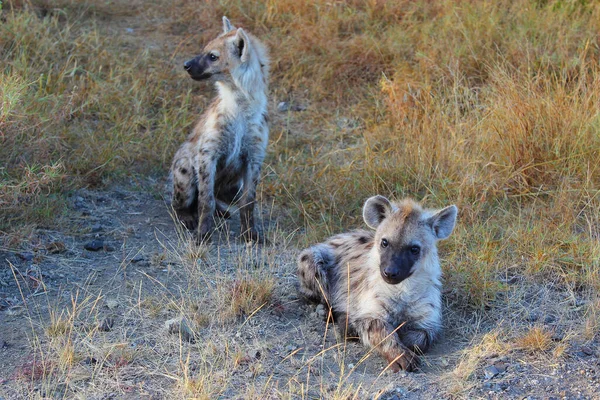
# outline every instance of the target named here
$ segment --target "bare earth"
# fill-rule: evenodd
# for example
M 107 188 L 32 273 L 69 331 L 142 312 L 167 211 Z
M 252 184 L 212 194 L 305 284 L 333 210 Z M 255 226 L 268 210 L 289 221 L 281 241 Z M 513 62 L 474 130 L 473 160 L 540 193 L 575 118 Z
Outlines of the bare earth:
M 277 229 L 277 217 L 263 211 L 264 230 L 271 243 L 262 247 L 247 247 L 236 240 L 237 214 L 221 228 L 220 238 L 211 245 L 207 255 L 195 261 L 198 271 L 190 271 L 189 263 L 180 257 L 191 252 L 186 236 L 178 235 L 164 201 L 147 191 L 116 186 L 106 191 L 82 190 L 72 195 L 67 226 L 63 230 L 40 229 L 31 244 L 18 253 L 0 252 L 0 398 L 47 397 L 108 398 L 163 398 L 177 392 L 186 397 L 184 377 L 207 377 L 205 392 L 208 398 L 451 398 L 598 398 L 600 366 L 597 340 L 592 342 L 568 335 L 582 320 L 577 294 L 552 290 L 511 279 L 511 288 L 495 310 L 472 311 L 455 308 L 451 288 L 446 289 L 445 336 L 424 359 L 422 371 L 413 374 L 384 372 L 384 362 L 357 343 L 340 343 L 313 306 L 302 304 L 296 293 L 294 236 L 285 236 Z M 219 277 L 235 276 L 240 270 L 252 277 L 253 271 L 267 271 L 275 285 L 273 297 L 253 313 L 220 323 L 213 295 L 221 295 Z M 503 351 L 484 339 L 485 333 L 523 325 L 544 327 L 553 334 L 553 347 L 565 350 L 557 362 L 550 352 Z M 65 349 L 56 347 L 57 338 L 65 336 L 75 350 L 68 368 L 60 368 Z M 183 316 L 189 319 L 191 337 L 172 329 L 164 325 L 168 320 Z M 53 333 L 48 329 L 60 314 L 69 319 L 65 332 Z M 457 377 L 471 357 L 474 361 L 471 376 L 464 380 Z M 102 240 L 102 248 L 96 252 L 83 248 L 94 240 Z M 148 180 L 143 186 L 157 189 L 163 184 Z

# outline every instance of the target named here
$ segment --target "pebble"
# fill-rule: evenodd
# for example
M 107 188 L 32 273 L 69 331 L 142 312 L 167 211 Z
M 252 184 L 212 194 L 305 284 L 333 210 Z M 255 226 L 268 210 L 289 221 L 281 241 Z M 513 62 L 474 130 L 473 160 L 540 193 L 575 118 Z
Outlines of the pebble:
M 581 350 L 581 352 L 588 356 L 590 356 L 594 355 L 594 350 L 587 346 L 582 346 L 580 350 Z
M 489 380 L 497 376 L 500 372 L 495 366 L 492 365 L 485 368 L 484 371 L 485 378 Z
M 113 299 L 108 299 L 105 304 L 111 311 L 119 306 L 119 302 L 117 300 Z
M 289 110 L 289 104 L 286 102 L 280 102 L 277 107 L 277 110 L 280 112 L 285 112 Z
M 289 352 L 287 353 L 292 352 L 298 348 L 294 345 L 288 345 L 287 347 L 286 345 L 286 351 Z
M 497 369 L 499 373 L 503 373 L 506 372 L 506 371 L 509 366 L 509 364 L 501 362 L 498 362 L 493 365 L 496 369 Z
M 544 324 L 551 324 L 557 321 L 555 316 L 550 314 L 551 315 L 547 315 L 544 320 Z
M 92 233 L 100 232 L 104 230 L 104 227 L 100 224 L 99 223 L 97 224 L 92 225 L 91 230 Z
M 114 326 L 114 318 L 110 317 L 106 317 L 108 318 L 103 319 L 101 323 L 99 324 L 98 329 L 99 331 L 103 332 L 107 332 L 111 331 L 113 326 Z
M 77 209 L 81 209 L 86 207 L 84 198 L 80 196 L 77 196 L 74 201 L 74 207 Z
M 144 256 L 140 254 L 139 254 L 135 256 L 131 259 L 132 264 L 133 263 L 136 263 L 144 260 Z
M 321 319 L 325 319 L 327 315 L 327 313 L 323 304 L 319 304 L 316 308 L 316 310 L 315 310 L 317 314 Z
M 283 101 L 285 102 L 280 102 L 277 107 L 278 112 L 297 111 L 305 111 L 306 107 L 302 105 L 295 104 L 291 104 L 288 102 Z
M 176 334 L 180 336 L 183 341 L 190 343 L 194 343 L 196 340 L 196 335 L 191 327 L 191 325 L 187 319 L 183 318 L 175 318 L 165 322 L 165 326 L 170 334 Z
M 104 241 L 100 239 L 95 239 L 90 242 L 89 242 L 84 245 L 84 249 L 85 249 L 89 251 L 98 251 L 104 248 Z
M 539 319 L 539 315 L 535 313 L 530 313 L 526 318 L 528 322 L 534 322 L 538 320 Z

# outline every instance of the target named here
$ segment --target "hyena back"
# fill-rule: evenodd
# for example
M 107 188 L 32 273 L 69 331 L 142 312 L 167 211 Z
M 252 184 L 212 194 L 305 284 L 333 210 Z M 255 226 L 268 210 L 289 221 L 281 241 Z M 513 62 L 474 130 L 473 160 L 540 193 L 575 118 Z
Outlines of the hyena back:
M 419 364 L 416 354 L 425 352 L 438 335 L 441 328 L 441 271 L 436 245 L 437 241 L 448 237 L 454 228 L 457 212 L 456 206 L 450 206 L 438 211 L 425 210 L 412 200 L 405 200 L 399 203 L 392 203 L 383 196 L 376 196 L 367 200 L 363 208 L 363 217 L 367 225 L 376 231 L 359 230 L 334 236 L 324 242 L 303 250 L 298 259 L 298 272 L 300 283 L 300 291 L 307 299 L 330 306 L 334 319 L 344 335 L 357 336 L 363 343 L 376 349 L 387 361 L 393 370 L 412 370 Z
M 227 18 L 223 17 L 223 33 L 207 44 L 200 55 L 184 63 L 185 69 L 195 81 L 209 79 L 216 83 L 217 95 L 174 157 L 171 169 L 171 176 L 173 183 L 172 205 L 180 221 L 190 230 L 198 229 L 198 238 L 203 241 L 210 235 L 214 227 L 215 214 L 228 215 L 227 210 L 231 204 L 237 203 L 240 209 L 241 233 L 246 240 L 256 240 L 258 236 L 254 226 L 253 212 L 262 164 L 265 156 L 268 139 L 267 95 L 269 62 L 265 46 L 256 38 L 242 29 L 233 27 Z

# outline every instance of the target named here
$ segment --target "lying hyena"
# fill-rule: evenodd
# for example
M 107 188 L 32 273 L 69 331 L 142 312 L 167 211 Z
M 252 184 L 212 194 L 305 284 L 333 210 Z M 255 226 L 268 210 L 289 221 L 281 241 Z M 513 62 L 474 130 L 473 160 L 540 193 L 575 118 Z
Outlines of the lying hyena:
M 301 293 L 309 299 L 331 307 L 334 319 L 344 335 L 357 336 L 365 344 L 374 348 L 387 360 L 394 371 L 415 369 L 418 361 L 415 353 L 425 352 L 439 333 L 441 326 L 441 271 L 436 245 L 437 241 L 448 237 L 454 228 L 458 208 L 453 205 L 438 211 L 425 210 L 409 199 L 396 204 L 381 196 L 368 198 L 363 209 L 363 217 L 367 225 L 376 231 L 360 230 L 331 237 L 326 242 L 315 245 L 303 251 L 298 258 L 298 271 Z
M 242 29 L 233 27 L 227 18 L 223 16 L 223 33 L 206 45 L 201 55 L 184 63 L 184 68 L 194 80 L 210 79 L 216 83 L 217 95 L 185 142 L 176 153 L 171 168 L 173 187 L 172 205 L 180 221 L 190 230 L 198 229 L 198 238 L 203 241 L 210 235 L 214 227 L 215 214 L 228 216 L 227 210 L 232 203 L 239 204 L 241 223 L 241 233 L 246 240 L 258 239 L 254 224 L 253 213 L 257 186 L 268 141 L 267 92 L 268 80 L 268 58 L 265 46 L 256 38 Z

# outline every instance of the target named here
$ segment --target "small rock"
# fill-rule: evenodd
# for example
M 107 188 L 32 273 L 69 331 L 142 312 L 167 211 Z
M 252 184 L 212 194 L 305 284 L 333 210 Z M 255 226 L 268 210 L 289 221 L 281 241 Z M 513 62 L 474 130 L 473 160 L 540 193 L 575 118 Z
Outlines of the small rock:
M 588 356 L 591 356 L 595 354 L 594 351 L 590 347 L 586 346 L 582 346 L 580 350 L 581 350 L 581 352 Z
M 104 250 L 108 252 L 116 251 L 115 250 L 115 248 L 113 246 L 106 244 L 104 246 Z
M 302 105 L 300 105 L 294 104 L 293 106 L 292 104 L 291 110 L 294 111 L 299 112 L 304 111 L 306 110 L 306 106 Z
M 528 322 L 534 322 L 538 320 L 539 319 L 539 315 L 535 313 L 530 313 L 526 318 Z
M 82 360 L 84 364 L 91 365 L 97 364 L 99 362 L 93 357 L 86 357 L 86 358 Z
M 349 365 L 348 363 L 348 368 L 351 369 L 355 368 L 354 367 L 354 364 L 350 363 Z
M 298 104 L 291 104 L 288 102 L 283 101 L 285 102 L 280 102 L 277 107 L 278 112 L 282 112 L 293 111 L 297 112 L 304 111 L 306 110 L 306 106 Z
M 509 366 L 509 364 L 501 362 L 498 362 L 493 365 L 496 369 L 497 369 L 499 373 L 505 373 Z
M 315 312 L 317 313 L 318 317 L 324 320 L 327 316 L 327 310 L 326 312 L 325 307 L 323 304 L 319 304 L 316 308 Z
M 95 233 L 100 232 L 104 230 L 104 228 L 101 224 L 97 223 L 97 224 L 92 225 L 91 230 L 92 233 Z
M 181 340 L 185 341 L 189 343 L 194 343 L 196 340 L 196 335 L 190 325 L 190 323 L 187 319 L 183 318 L 176 318 L 164 322 L 167 329 L 170 334 L 176 334 L 180 336 Z
M 104 248 L 104 244 L 103 240 L 99 239 L 95 239 L 90 242 L 85 244 L 84 248 L 89 251 L 98 251 Z
M 552 333 L 551 340 L 555 342 L 559 342 L 563 340 L 564 338 L 564 333 L 561 331 L 556 331 Z
M 126 32 L 129 33 L 134 33 L 134 29 L 132 28 L 125 28 Z
M 105 303 L 107 307 L 111 310 L 112 310 L 116 309 L 119 305 L 119 302 L 115 299 L 107 299 Z
M 9 346 L 8 342 L 7 342 L 3 340 L 1 341 L 0 342 L 0 349 L 7 349 Z
M 113 326 L 114 326 L 114 318 L 110 317 L 106 317 L 108 318 L 103 319 L 101 323 L 98 326 L 98 330 L 102 332 L 107 332 L 111 331 Z
M 17 255 L 21 260 L 26 261 L 32 261 L 34 257 L 34 256 L 32 253 L 28 252 L 25 252 L 21 253 L 17 253 Z
M 551 324 L 555 322 L 556 322 L 556 317 L 554 315 L 550 314 L 551 315 L 547 315 L 544 320 L 544 324 Z
M 286 345 L 286 350 L 288 353 L 292 352 L 298 348 L 294 345 L 288 345 L 287 347 Z
M 135 263 L 140 262 L 144 260 L 144 256 L 140 254 L 139 254 L 135 256 L 131 259 L 132 264 L 133 263 Z
M 484 371 L 485 378 L 489 380 L 497 376 L 500 372 L 496 367 L 492 365 L 485 368 Z
M 277 107 L 277 110 L 280 112 L 285 112 L 289 110 L 289 104 L 286 102 L 280 102 Z

